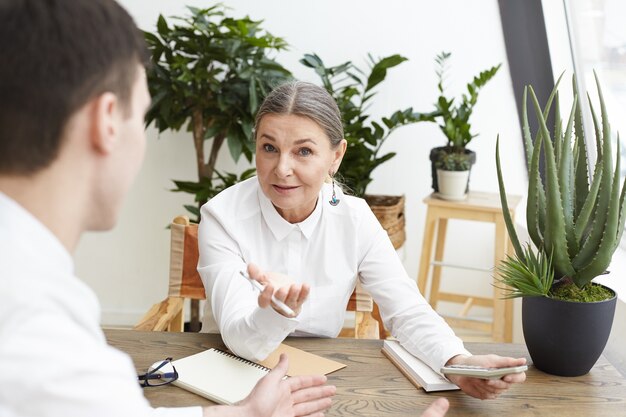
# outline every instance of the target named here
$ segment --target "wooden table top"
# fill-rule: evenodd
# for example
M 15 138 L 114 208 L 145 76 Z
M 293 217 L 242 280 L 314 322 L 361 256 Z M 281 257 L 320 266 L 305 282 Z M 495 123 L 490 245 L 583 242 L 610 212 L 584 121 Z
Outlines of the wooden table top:
M 544 374 L 530 365 L 526 382 L 515 386 L 497 399 L 483 401 L 470 397 L 459 391 L 428 393 L 414 387 L 381 353 L 382 340 L 290 338 L 285 342 L 292 346 L 344 363 L 347 367 L 329 375 L 329 383 L 337 385 L 337 393 L 326 416 L 419 416 L 422 410 L 437 397 L 444 396 L 449 399 L 451 406 L 447 416 L 492 416 L 502 417 L 525 416 L 566 416 L 571 417 L 626 416 L 626 379 L 602 356 L 589 374 L 579 377 L 561 377 Z M 127 353 L 131 356 L 139 373 L 143 373 L 149 365 L 171 355 L 175 359 L 190 355 L 212 347 L 225 348 L 219 335 L 199 333 L 140 332 L 129 330 L 104 330 L 110 344 Z M 145 396 L 154 407 L 210 405 L 210 401 L 172 385 L 161 387 L 144 388 Z M 487 344 L 467 343 L 466 347 L 473 353 L 496 353 L 504 356 L 525 357 L 530 361 L 525 345 L 516 344 Z

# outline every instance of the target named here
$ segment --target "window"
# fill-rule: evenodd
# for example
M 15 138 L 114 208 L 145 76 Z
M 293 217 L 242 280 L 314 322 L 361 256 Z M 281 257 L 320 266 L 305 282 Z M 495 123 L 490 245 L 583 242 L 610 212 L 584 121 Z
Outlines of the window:
M 611 124 L 613 144 L 617 144 L 617 133 L 620 132 L 621 147 L 619 154 L 621 159 L 622 181 L 626 173 L 626 97 L 626 23 L 626 0 L 563 0 L 560 12 L 554 1 L 544 0 L 543 4 L 554 72 L 557 76 L 564 70 L 568 70 L 570 77 L 572 71 L 576 73 L 577 81 L 580 91 L 588 91 L 595 109 L 599 113 L 596 87 L 593 73 L 595 69 L 600 81 Z M 626 270 L 626 253 L 618 250 L 610 268 L 614 273 L 609 275 L 619 274 Z M 593 125 L 588 106 L 583 106 L 586 112 L 583 116 L 586 131 L 593 131 Z M 591 161 L 595 162 L 595 148 L 588 140 L 587 145 L 594 151 L 589 153 Z M 615 288 L 615 275 L 606 281 L 611 287 L 623 293 L 619 288 Z M 626 250 L 626 237 L 622 236 L 620 247 Z M 569 113 L 567 107 L 562 105 L 562 112 Z M 561 82 L 571 82 L 565 79 Z

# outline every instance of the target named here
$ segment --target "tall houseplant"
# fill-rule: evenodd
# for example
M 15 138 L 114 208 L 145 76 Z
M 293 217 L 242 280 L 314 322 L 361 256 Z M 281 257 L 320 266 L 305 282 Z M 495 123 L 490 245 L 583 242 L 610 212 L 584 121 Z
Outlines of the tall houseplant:
M 320 57 L 314 54 L 306 54 L 300 62 L 306 66 L 315 70 L 322 84 L 336 101 L 342 114 L 347 150 L 338 173 L 341 180 L 354 195 L 365 198 L 389 234 L 396 249 L 404 243 L 404 218 L 403 214 L 404 196 L 373 196 L 367 194 L 367 188 L 372 180 L 372 171 L 395 156 L 395 152 L 381 154 L 380 150 L 393 131 L 402 126 L 424 120 L 426 116 L 416 113 L 410 108 L 393 112 L 390 116 L 375 120 L 367 111 L 376 94 L 375 88 L 385 80 L 388 70 L 408 60 L 400 55 L 392 55 L 378 60 L 369 55 L 369 72 L 364 71 L 349 61 L 336 66 L 326 66 Z
M 527 215 L 528 232 L 538 251 L 536 256 L 529 247 L 525 251 L 521 245 L 508 210 L 499 154 L 499 142 L 496 148 L 497 171 L 503 212 L 507 228 L 517 255 L 499 266 L 500 280 L 510 288 L 510 296 L 523 296 L 522 319 L 525 339 L 533 361 L 538 368 L 557 375 L 573 376 L 587 373 L 596 362 L 608 339 L 616 305 L 616 294 L 608 288 L 592 282 L 595 277 L 606 272 L 624 231 L 626 183 L 620 187 L 620 159 L 613 164 L 610 126 L 599 81 L 596 75 L 601 117 L 600 121 L 589 98 L 589 104 L 594 124 L 597 158 L 594 166 L 589 165 L 586 139 L 592 142 L 593 135 L 584 129 L 582 122 L 581 98 L 573 81 L 573 103 L 565 130 L 559 113 L 558 81 L 543 111 L 531 86 L 524 90 L 523 127 L 525 146 L 529 163 L 529 177 Z M 527 91 L 530 95 L 540 129 L 533 144 L 526 112 Z M 548 131 L 547 120 L 554 100 L 556 104 L 554 114 L 556 120 L 554 132 Z M 545 182 L 541 179 L 540 168 L 542 159 L 545 167 Z
M 153 101 L 146 117 L 147 125 L 154 123 L 160 132 L 167 130 L 177 131 L 183 128 L 191 132 L 195 150 L 195 163 L 198 175 L 198 181 L 175 181 L 176 191 L 188 192 L 194 195 L 197 206 L 185 206 L 191 213 L 198 216 L 198 207 L 226 186 L 251 175 L 253 171 L 246 171 L 241 177 L 216 171 L 217 157 L 223 144 L 227 143 L 232 158 L 236 161 L 243 155 L 250 162 L 254 151 L 252 132 L 255 114 L 262 99 L 275 85 L 287 79 L 291 74 L 273 59 L 274 54 L 288 46 L 284 40 L 269 33 L 261 27 L 262 21 L 255 21 L 248 17 L 237 19 L 226 16 L 224 7 L 220 4 L 204 9 L 189 7 L 189 15 L 184 17 L 172 17 L 169 23 L 161 14 L 157 22 L 157 32 L 143 32 L 152 57 L 152 67 L 148 71 L 148 82 Z M 211 143 L 209 154 L 205 155 L 205 143 L 209 139 Z
M 438 124 L 440 129 L 448 140 L 445 146 L 433 148 L 430 154 L 432 170 L 432 187 L 435 192 L 439 191 L 436 172 L 436 165 L 442 153 L 468 154 L 472 165 L 476 162 L 476 154 L 467 148 L 470 143 L 477 135 L 471 132 L 470 118 L 476 104 L 480 90 L 495 76 L 502 64 L 499 64 L 481 72 L 472 79 L 466 86 L 467 91 L 458 99 L 447 97 L 444 84 L 449 68 L 447 63 L 452 53 L 442 52 L 434 58 L 436 63 L 437 85 L 439 95 L 434 105 L 435 109 L 427 119 Z

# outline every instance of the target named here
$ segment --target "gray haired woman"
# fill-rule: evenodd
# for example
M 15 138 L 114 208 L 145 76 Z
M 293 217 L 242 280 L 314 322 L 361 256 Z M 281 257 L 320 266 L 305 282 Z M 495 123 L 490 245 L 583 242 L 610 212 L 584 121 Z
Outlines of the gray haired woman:
M 444 365 L 463 364 L 499 367 L 517 366 L 525 363 L 525 358 L 507 358 L 494 355 L 472 356 L 441 317 L 429 306 L 405 271 L 387 235 L 364 200 L 344 194 L 333 178 L 339 167 L 347 147 L 338 106 L 325 90 L 312 84 L 296 81 L 278 87 L 267 96 L 258 113 L 255 126 L 257 176 L 225 190 L 202 207 L 199 234 L 200 258 L 198 268 L 208 294 L 202 331 L 219 331 L 228 347 L 238 355 L 254 360 L 264 359 L 288 336 L 309 336 L 336 337 L 342 328 L 347 304 L 358 280 L 378 304 L 385 325 L 407 350 L 438 371 Z M 524 381 L 525 373 L 517 373 L 493 380 L 454 376 L 449 378 L 468 394 L 480 398 L 495 398 L 514 383 Z M 257 298 L 251 287 L 239 274 L 246 268 L 252 278 L 266 286 Z M 272 296 L 292 309 L 296 314 L 288 316 L 270 300 Z

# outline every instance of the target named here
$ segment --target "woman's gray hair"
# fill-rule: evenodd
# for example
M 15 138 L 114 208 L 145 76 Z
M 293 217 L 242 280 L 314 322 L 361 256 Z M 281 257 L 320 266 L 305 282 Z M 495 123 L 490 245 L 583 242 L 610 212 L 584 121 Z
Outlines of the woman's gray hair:
M 321 127 L 325 132 L 330 141 L 331 147 L 334 148 L 339 145 L 343 138 L 343 128 L 340 111 L 333 97 L 323 88 L 311 83 L 300 81 L 293 81 L 281 85 L 274 89 L 264 100 L 257 113 L 255 123 L 255 132 L 257 132 L 260 122 L 265 115 L 270 114 L 287 115 L 291 114 L 309 118 Z

